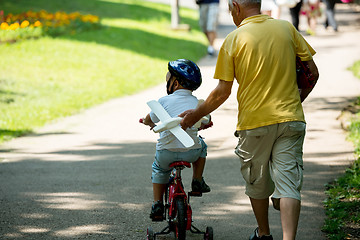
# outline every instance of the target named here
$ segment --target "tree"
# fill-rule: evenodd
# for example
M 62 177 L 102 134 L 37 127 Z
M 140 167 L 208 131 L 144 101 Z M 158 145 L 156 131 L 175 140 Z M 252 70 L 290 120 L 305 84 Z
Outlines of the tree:
M 190 26 L 186 24 L 180 24 L 179 6 L 179 0 L 170 0 L 171 2 L 171 28 L 175 30 L 190 30 Z

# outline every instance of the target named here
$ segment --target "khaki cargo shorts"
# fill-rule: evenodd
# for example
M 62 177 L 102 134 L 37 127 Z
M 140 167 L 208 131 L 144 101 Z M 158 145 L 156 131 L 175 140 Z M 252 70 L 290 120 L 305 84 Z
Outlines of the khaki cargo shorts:
M 273 198 L 282 198 L 286 197 L 301 200 L 300 190 L 301 190 L 303 178 L 303 145 L 305 134 L 306 124 L 303 122 L 288 122 L 266 126 L 249 130 L 237 131 L 236 136 L 240 139 L 234 152 L 239 156 L 241 164 L 241 172 L 243 177 L 246 182 L 246 195 L 255 199 L 265 199 L 272 195 Z

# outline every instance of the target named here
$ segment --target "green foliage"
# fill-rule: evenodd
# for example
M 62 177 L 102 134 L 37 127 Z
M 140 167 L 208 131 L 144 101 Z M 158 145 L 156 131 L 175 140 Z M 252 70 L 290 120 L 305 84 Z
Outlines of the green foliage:
M 322 230 L 327 233 L 328 239 L 333 240 L 351 239 L 351 236 L 345 230 L 348 225 L 360 226 L 360 158 L 357 159 L 351 167 L 347 169 L 343 175 L 331 183 L 326 185 L 327 190 L 326 191 L 327 198 L 324 202 L 327 218 Z M 360 115 L 358 114 L 359 117 L 355 118 L 350 125 L 348 137 L 354 143 L 355 149 L 355 153 L 360 157 Z M 356 77 L 360 78 L 360 61 L 357 61 L 351 68 L 351 69 Z M 360 105 L 360 97 L 355 104 Z
M 324 202 L 327 218 L 323 227 L 323 231 L 327 233 L 330 240 L 342 239 L 346 239 L 347 236 L 344 230 L 345 225 L 349 223 L 354 224 L 360 224 L 360 159 L 356 160 L 352 167 L 346 170 L 345 174 L 336 180 L 332 183 L 327 185 L 326 193 L 328 197 Z
M 6 12 L 21 13 L 29 10 L 36 11 L 45 10 L 49 12 L 63 11 L 70 12 L 81 10 L 81 14 L 92 14 L 100 17 L 102 28 L 95 31 L 86 31 L 73 34 L 64 34 L 54 38 L 47 36 L 14 43 L 0 45 L 0 72 L 5 74 L 0 75 L 0 142 L 31 131 L 55 119 L 70 115 L 113 98 L 135 93 L 165 81 L 165 75 L 167 71 L 167 61 L 179 58 L 186 58 L 197 61 L 206 54 L 206 39 L 198 27 L 198 12 L 190 9 L 180 9 L 182 23 L 190 24 L 192 31 L 171 31 L 170 26 L 171 9 L 169 5 L 158 4 L 136 0 L 108 0 L 104 1 L 94 0 L 67 0 L 59 1 L 37 0 L 30 1 L 24 0 L 2 0 L 2 9 Z
M 37 38 L 42 36 L 43 34 L 43 29 L 41 28 L 17 28 L 19 29 L 11 30 L 0 30 L 0 42 L 14 42 L 14 41 L 26 39 L 31 38 Z
M 360 60 L 358 61 L 357 61 L 353 64 L 354 65 L 350 67 L 349 70 L 351 70 L 356 77 L 359 78 L 360 78 Z

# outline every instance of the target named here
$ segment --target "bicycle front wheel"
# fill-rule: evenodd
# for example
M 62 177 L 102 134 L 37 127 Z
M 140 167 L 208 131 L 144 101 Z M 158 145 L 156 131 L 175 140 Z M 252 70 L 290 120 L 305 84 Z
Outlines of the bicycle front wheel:
M 176 223 L 175 230 L 175 236 L 177 240 L 185 240 L 186 238 L 186 231 L 187 221 L 186 219 L 187 211 L 185 203 L 183 199 L 176 199 L 177 213 Z

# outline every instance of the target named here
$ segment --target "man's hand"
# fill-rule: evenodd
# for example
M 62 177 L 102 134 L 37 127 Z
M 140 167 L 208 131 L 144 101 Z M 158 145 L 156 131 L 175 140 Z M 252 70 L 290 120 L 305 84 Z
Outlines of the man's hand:
M 191 109 L 184 112 L 177 116 L 182 117 L 183 117 L 183 119 L 180 123 L 181 127 L 185 130 L 190 127 L 191 127 L 201 119 L 201 116 L 197 116 L 196 111 L 195 109 Z

